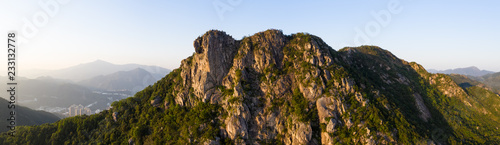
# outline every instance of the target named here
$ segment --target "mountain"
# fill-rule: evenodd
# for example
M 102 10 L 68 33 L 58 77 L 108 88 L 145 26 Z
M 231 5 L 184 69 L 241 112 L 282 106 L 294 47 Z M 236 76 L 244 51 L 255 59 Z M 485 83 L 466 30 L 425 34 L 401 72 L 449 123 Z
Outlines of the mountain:
M 469 78 L 470 76 L 463 75 L 457 74 L 449 74 L 448 76 L 461 87 L 465 89 L 474 86 L 478 86 L 486 88 L 486 86 L 480 82 L 473 79 Z
M 77 105 L 81 104 L 90 108 L 93 112 L 107 109 L 113 101 L 119 100 L 131 96 L 136 92 L 141 90 L 157 81 L 161 72 L 164 72 L 163 76 L 165 76 L 168 70 L 161 68 L 154 70 L 157 67 L 149 66 L 144 66 L 132 64 L 124 65 L 116 65 L 102 61 L 97 61 L 83 66 L 81 65 L 75 68 L 84 69 L 82 68 L 90 69 L 93 67 L 99 68 L 110 67 L 124 67 L 107 69 L 107 71 L 132 68 L 136 67 L 135 69 L 124 71 L 120 71 L 106 75 L 101 75 L 75 83 L 71 80 L 63 79 L 58 79 L 48 76 L 42 76 L 35 79 L 30 79 L 22 77 L 18 78 L 19 86 L 23 91 L 19 94 L 19 101 L 25 106 L 37 110 L 42 110 L 53 113 L 63 118 L 67 115 L 68 107 L 74 104 Z M 0 87 L 5 87 L 5 84 L 0 84 Z M 93 71 L 89 71 L 97 74 L 99 72 Z M 0 77 L 3 81 L 6 77 Z M 156 72 L 154 76 L 151 72 Z M 143 70 L 141 67 L 147 68 Z
M 450 69 L 442 71 L 440 71 L 433 69 L 429 69 L 429 72 L 434 73 L 438 73 L 451 74 L 453 78 L 453 76 L 458 77 L 456 74 L 461 75 L 467 75 L 465 76 L 460 76 L 465 78 L 466 76 L 467 80 L 471 80 L 475 82 L 476 83 L 481 83 L 482 85 L 486 85 L 490 90 L 497 93 L 498 94 L 500 94 L 500 72 L 496 73 L 492 71 L 482 70 L 481 70 L 476 67 L 472 66 L 470 67 L 464 68 Z
M 72 81 L 77 82 L 101 75 L 106 75 L 121 71 L 129 71 L 137 68 L 141 68 L 151 73 L 156 79 L 160 79 L 167 74 L 170 70 L 161 67 L 155 66 L 150 66 L 135 64 L 130 64 L 118 65 L 114 64 L 104 61 L 100 60 L 96 60 L 96 61 L 88 63 L 81 64 L 74 66 L 58 70 L 48 71 L 43 71 L 39 74 L 28 74 L 32 77 L 48 76 L 59 79 L 71 80 Z
M 195 53 L 182 61 L 181 66 L 154 84 L 137 93 L 132 97 L 112 103 L 112 109 L 90 116 L 80 116 L 63 119 L 55 123 L 38 126 L 18 128 L 19 136 L 11 137 L 0 133 L 0 143 L 5 144 L 185 144 L 500 144 L 500 115 L 497 109 L 500 96 L 479 87 L 462 88 L 449 75 L 428 73 L 421 65 L 400 59 L 388 51 L 375 46 L 348 47 L 335 51 L 319 37 L 304 33 L 285 35 L 279 30 L 269 30 L 236 40 L 224 32 L 212 29 L 194 41 Z
M 474 66 L 470 66 L 472 67 L 460 68 L 453 69 L 441 70 L 429 69 L 428 71 L 432 73 L 436 73 L 453 74 L 469 75 L 472 76 L 481 76 L 494 73 L 496 73 L 492 71 L 482 70 Z
M 484 75 L 485 76 L 475 77 L 471 78 L 478 81 L 479 81 L 487 85 L 495 90 L 496 90 L 497 93 L 500 94 L 500 72 L 497 73 Z
M 50 113 L 42 111 L 38 111 L 34 110 L 21 106 L 20 107 L 17 103 L 14 109 L 16 113 L 15 119 L 16 125 L 17 126 L 42 125 L 41 124 L 47 123 L 51 123 L 55 122 L 60 119 L 60 118 Z M 7 125 L 11 123 L 7 119 L 11 118 L 10 113 L 11 110 L 6 107 L 9 105 L 9 101 L 5 100 L 5 99 L 0 97 L 0 106 L 2 106 L 2 109 L 0 109 L 0 124 L 2 124 L 2 127 L 0 127 L 0 132 L 5 132 L 9 130 L 9 128 L 5 127 Z
M 500 116 L 500 112 L 497 111 L 498 107 L 500 107 L 500 102 L 498 92 L 499 89 L 493 88 L 478 81 L 472 79 L 467 76 L 454 74 L 451 74 L 450 77 L 469 94 L 471 104 L 476 110 L 483 111 L 484 114 L 488 114 L 490 113 L 496 117 Z M 487 111 L 489 110 L 496 110 L 494 111 Z M 494 93 L 497 92 L 497 94 Z
M 49 77 L 40 77 L 36 79 L 21 78 L 17 78 L 19 91 L 17 101 L 24 106 L 37 110 L 42 110 L 56 114 L 60 116 L 64 116 L 63 114 L 68 111 L 67 108 L 74 104 L 81 104 L 87 106 L 94 111 L 98 109 L 103 110 L 109 107 L 110 104 L 114 101 L 122 99 L 132 95 L 130 91 L 117 91 L 113 92 L 107 91 L 95 91 L 84 86 L 79 85 L 63 80 L 56 79 Z M 5 83 L 1 83 L 0 87 L 5 88 L 7 87 Z M 0 80 L 7 80 L 7 77 L 0 77 Z M 5 98 L 7 96 L 1 96 Z
M 103 75 L 95 77 L 85 80 L 79 82 L 78 84 L 89 87 L 104 90 L 126 90 L 130 91 L 135 92 L 139 91 L 145 88 L 146 86 L 154 84 L 158 80 L 152 74 L 145 70 L 141 68 L 137 68 L 129 71 L 121 71 L 107 75 Z

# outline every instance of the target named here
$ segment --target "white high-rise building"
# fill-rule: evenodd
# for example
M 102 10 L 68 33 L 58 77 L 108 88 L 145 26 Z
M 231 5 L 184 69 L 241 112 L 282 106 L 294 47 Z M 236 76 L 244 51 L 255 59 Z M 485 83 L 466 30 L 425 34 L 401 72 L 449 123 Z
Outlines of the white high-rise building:
M 72 105 L 68 108 L 69 112 L 69 117 L 80 115 L 86 114 L 87 115 L 91 115 L 91 109 L 87 107 L 85 107 L 80 104 L 78 105 L 74 104 Z

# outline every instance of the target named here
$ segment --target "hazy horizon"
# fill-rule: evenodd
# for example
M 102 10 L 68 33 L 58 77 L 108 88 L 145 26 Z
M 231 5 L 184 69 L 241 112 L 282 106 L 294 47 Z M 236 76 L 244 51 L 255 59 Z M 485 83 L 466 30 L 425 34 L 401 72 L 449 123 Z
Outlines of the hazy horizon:
M 145 64 L 141 64 L 132 62 L 128 63 L 116 63 L 112 62 L 102 59 L 98 59 L 89 61 L 81 62 L 77 62 L 77 64 L 67 65 L 69 66 L 64 66 L 60 68 L 54 68 L 50 69 L 42 68 L 22 68 L 21 71 L 25 70 L 50 70 L 48 71 L 64 69 L 80 65 L 94 62 L 98 61 L 102 61 L 116 65 L 121 65 L 134 64 L 150 66 L 156 66 L 164 68 L 166 67 L 164 67 L 156 65 Z M 167 69 L 173 70 L 171 68 L 165 68 Z
M 499 39 L 500 11 L 496 8 L 500 3 L 496 1 L 461 1 L 399 0 L 352 2 L 341 1 L 329 2 L 301 2 L 235 1 L 218 0 L 190 2 L 180 1 L 145 2 L 133 1 L 75 1 L 71 0 L 23 1 L 14 1 L 2 0 L 0 6 L 0 18 L 7 23 L 0 23 L 0 31 L 4 33 L 14 30 L 23 35 L 24 41 L 18 52 L 19 71 L 35 69 L 56 70 L 98 60 L 102 60 L 115 64 L 130 64 L 154 65 L 175 70 L 180 64 L 181 60 L 191 55 L 194 51 L 192 44 L 196 38 L 211 29 L 223 30 L 237 39 L 272 28 L 282 30 L 286 35 L 301 32 L 306 32 L 320 37 L 335 50 L 348 46 L 375 45 L 390 51 L 399 58 L 421 64 L 427 69 L 442 70 L 475 66 L 482 70 L 500 72 L 500 66 L 494 62 L 500 62 L 500 50 L 496 44 Z M 0 63 L 1 70 L 5 71 L 7 63 Z M 34 31 L 27 33 L 26 28 L 33 28 Z M 6 55 L 2 53 L 0 59 L 6 60 Z
M 76 66 L 78 65 L 90 63 L 98 61 L 102 61 L 110 63 L 116 65 L 136 64 L 139 64 L 137 63 L 132 63 L 134 62 L 128 63 L 114 63 L 106 60 L 100 59 L 96 59 L 96 60 L 85 62 L 78 62 L 78 64 L 74 64 L 72 65 L 66 66 L 59 68 L 48 69 L 42 68 L 22 68 L 21 71 L 36 70 L 45 70 L 50 71 L 64 69 Z M 478 66 L 465 66 L 463 67 L 452 68 L 442 69 L 426 68 L 424 68 L 428 70 L 431 69 L 439 71 L 443 71 L 447 70 L 458 69 L 463 68 L 476 67 L 481 70 L 492 71 L 496 72 L 500 72 L 500 71 L 489 70 L 477 67 Z M 140 64 L 138 65 L 156 66 L 158 66 L 158 65 Z M 167 69 L 173 70 L 178 68 L 165 68 Z M 166 67 L 161 67 L 163 68 L 164 68 Z M 2 76 L 1 74 L 0 76 Z M 162 66 L 159 66 L 160 67 Z

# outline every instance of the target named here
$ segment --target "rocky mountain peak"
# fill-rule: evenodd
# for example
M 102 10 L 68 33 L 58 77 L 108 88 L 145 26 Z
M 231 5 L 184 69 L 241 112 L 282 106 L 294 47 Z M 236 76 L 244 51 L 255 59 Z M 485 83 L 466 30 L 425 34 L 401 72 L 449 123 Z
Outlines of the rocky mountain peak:
M 150 102 L 161 108 L 158 101 L 164 100 L 164 110 L 171 110 L 174 104 L 189 108 L 195 108 L 201 104 L 211 104 L 220 107 L 220 115 L 211 122 L 221 122 L 219 137 L 227 139 L 236 144 L 258 144 L 262 142 L 281 142 L 287 144 L 310 144 L 355 143 L 368 144 L 409 143 L 407 139 L 401 139 L 398 133 L 411 132 L 407 127 L 434 128 L 444 120 L 431 111 L 436 110 L 435 106 L 430 106 L 428 90 L 435 89 L 432 95 L 458 99 L 464 98 L 467 94 L 447 77 L 427 73 L 423 67 L 415 63 L 410 63 L 398 58 L 390 52 L 376 46 L 348 47 L 336 52 L 319 37 L 305 33 L 286 35 L 280 30 L 271 29 L 237 40 L 222 31 L 212 30 L 197 38 L 194 42 L 195 54 L 181 62 L 181 67 L 168 76 L 164 83 L 176 84 L 170 86 L 172 91 L 156 94 Z M 428 142 L 430 131 L 421 131 L 410 136 L 416 136 L 413 141 Z M 217 138 L 202 143 L 208 144 L 218 142 Z M 356 135 L 352 140 L 338 137 Z M 388 129 L 386 124 L 399 124 Z M 422 87 L 432 85 L 433 89 Z M 398 118 L 397 122 L 390 118 Z
M 187 72 L 183 73 L 186 77 L 196 80 L 188 83 L 193 85 L 194 91 L 199 95 L 205 95 L 208 90 L 216 86 L 220 85 L 223 78 L 228 72 L 232 64 L 232 61 L 237 51 L 238 42 L 233 38 L 229 35 L 222 31 L 216 30 L 212 30 L 207 32 L 202 36 L 198 37 L 194 42 L 194 46 L 196 54 L 193 56 L 192 61 L 193 62 L 192 67 L 186 65 L 188 64 L 183 64 L 183 67 L 193 68 L 191 72 Z
M 133 137 L 134 142 L 149 144 L 297 144 L 484 144 L 498 144 L 498 136 L 492 135 L 498 131 L 490 129 L 500 126 L 499 116 L 487 115 L 499 112 L 490 106 L 479 106 L 487 102 L 469 94 L 473 91 L 489 92 L 485 90 L 475 90 L 465 91 L 448 76 L 441 74 L 429 74 L 419 63 L 403 61 L 388 51 L 376 46 L 347 47 L 337 52 L 330 47 L 319 37 L 305 33 L 286 35 L 279 30 L 271 29 L 237 40 L 222 31 L 212 30 L 197 38 L 194 42 L 195 53 L 182 61 L 181 66 L 153 85 L 139 92 L 133 97 L 114 103 L 112 109 L 105 114 L 99 114 L 102 118 L 98 126 L 90 132 L 100 134 L 114 134 L 122 139 Z M 488 102 L 500 102 L 498 95 L 490 95 Z M 70 135 L 70 139 L 80 139 Z
M 217 51 L 221 49 L 225 49 L 230 47 L 230 46 L 234 45 L 235 41 L 234 38 L 223 31 L 217 30 L 212 30 L 208 31 L 203 35 L 197 38 L 194 42 L 194 46 L 196 53 L 200 54 L 205 52 L 212 51 Z
M 235 40 L 224 32 L 211 30 L 195 40 L 194 45 L 196 53 L 182 62 L 179 75 L 183 78 L 182 86 L 176 86 L 174 96 L 175 103 L 184 106 L 192 106 L 202 102 L 207 102 L 213 104 L 221 104 L 223 108 L 236 111 L 222 120 L 227 125 L 223 134 L 230 139 L 242 141 L 238 137 L 245 140 L 255 138 L 262 140 L 270 139 L 279 134 L 287 134 L 293 137 L 283 142 L 290 144 L 301 144 L 318 143 L 322 140 L 312 138 L 327 135 L 325 134 L 313 133 L 313 126 L 309 125 L 311 118 L 306 117 L 307 112 L 311 113 L 315 110 L 319 111 L 321 123 L 329 124 L 331 128 L 340 122 L 346 121 L 350 127 L 351 121 L 342 119 L 338 116 L 344 113 L 345 107 L 339 99 L 325 98 L 325 92 L 347 94 L 352 93 L 363 106 L 368 102 L 361 94 L 354 89 L 355 82 L 346 76 L 342 77 L 338 74 L 346 73 L 341 66 L 335 63 L 336 52 L 318 37 L 304 33 L 285 35 L 279 30 L 270 29 L 239 40 Z M 288 131 L 277 130 L 268 132 L 258 132 L 259 128 L 265 128 L 267 123 L 273 124 L 272 128 L 284 128 L 282 113 L 273 113 L 265 110 L 276 100 L 286 101 L 293 99 L 297 100 L 292 104 L 306 111 L 299 111 L 290 117 L 295 118 L 290 123 L 297 124 Z M 275 106 L 289 112 L 289 110 L 280 105 Z M 327 142 L 333 139 L 325 136 L 324 141 Z M 336 89 L 329 91 L 328 86 Z M 333 120 L 326 120 L 323 118 L 333 118 Z M 270 113 L 271 117 L 263 115 Z M 164 104 L 173 104 L 168 101 Z M 318 99 L 322 100 L 317 103 Z

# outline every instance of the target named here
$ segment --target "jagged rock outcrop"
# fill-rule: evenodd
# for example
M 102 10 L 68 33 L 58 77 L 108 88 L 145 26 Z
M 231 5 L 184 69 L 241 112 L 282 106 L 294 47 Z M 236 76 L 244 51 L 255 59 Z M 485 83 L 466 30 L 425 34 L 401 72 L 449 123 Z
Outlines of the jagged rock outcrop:
M 118 117 L 119 113 L 117 112 L 113 112 L 112 116 L 114 121 L 116 122 L 118 119 Z
M 191 80 L 191 85 L 194 89 L 194 94 L 201 96 L 202 101 L 217 101 L 219 100 L 215 94 L 214 94 L 216 86 L 221 85 L 223 79 L 227 74 L 232 65 L 233 59 L 236 53 L 238 44 L 236 40 L 235 40 L 224 32 L 218 31 L 210 31 L 195 40 L 194 45 L 196 52 L 193 58 L 190 75 L 191 74 L 188 78 L 184 78 L 184 80 Z
M 38 140 L 46 141 L 50 138 L 50 144 L 125 144 L 129 143 L 146 144 L 291 144 L 459 144 L 496 144 L 500 142 L 495 134 L 500 124 L 500 113 L 497 109 L 500 99 L 497 95 L 481 87 L 462 88 L 448 76 L 443 74 L 430 74 L 421 65 L 400 59 L 388 51 L 375 46 L 347 47 L 336 52 L 317 36 L 301 33 L 286 35 L 280 30 L 268 30 L 237 40 L 224 32 L 212 29 L 196 39 L 193 45 L 196 53 L 182 61 L 180 66 L 155 84 L 140 91 L 134 96 L 112 104 L 112 109 L 95 115 L 69 118 L 56 125 L 46 125 L 41 132 L 50 132 L 49 136 L 40 136 Z M 18 144 L 27 143 L 20 140 Z M 0 133 L 0 144 L 3 137 Z
M 150 104 L 155 107 L 159 107 L 161 103 L 162 99 L 161 97 L 157 96 L 155 96 L 153 100 L 150 101 Z
M 183 81 L 182 85 L 177 87 L 174 95 L 176 105 L 191 106 L 199 102 L 209 102 L 213 104 L 219 104 L 227 111 L 228 117 L 220 118 L 224 124 L 221 134 L 236 142 L 252 144 L 264 141 L 276 140 L 288 144 L 326 144 L 334 142 L 342 142 L 340 138 L 335 137 L 336 131 L 341 128 L 349 129 L 355 126 L 369 131 L 366 124 L 359 124 L 358 118 L 353 118 L 352 114 L 358 114 L 357 109 L 348 109 L 355 104 L 346 103 L 346 99 L 353 98 L 361 108 L 370 107 L 370 101 L 361 89 L 365 89 L 367 84 L 361 83 L 350 77 L 347 70 L 343 65 L 348 63 L 350 69 L 359 64 L 362 69 L 368 67 L 354 59 L 361 54 L 369 54 L 384 58 L 386 62 L 379 62 L 384 71 L 375 73 L 380 74 L 382 81 L 389 85 L 395 84 L 410 85 L 410 81 L 406 76 L 399 74 L 394 77 L 388 75 L 394 68 L 409 67 L 407 62 L 400 60 L 389 52 L 375 47 L 375 53 L 371 54 L 363 49 L 349 48 L 341 52 L 348 52 L 341 56 L 318 37 L 301 33 L 290 36 L 284 35 L 280 30 L 268 30 L 240 40 L 236 40 L 222 31 L 212 30 L 197 38 L 194 42 L 195 54 L 189 58 L 182 61 L 180 75 Z M 415 101 L 414 107 L 420 109 L 422 118 L 426 120 L 431 116 L 418 95 L 408 95 Z M 365 132 L 361 134 L 363 142 L 376 143 L 372 135 Z M 297 108 L 301 103 L 306 108 Z M 388 142 L 393 138 L 385 136 Z M 320 131 L 321 126 L 327 127 Z
M 175 100 L 176 104 L 189 106 L 201 101 L 221 105 L 230 114 L 225 118 L 221 118 L 226 126 L 223 127 L 223 133 L 236 142 L 252 144 L 261 141 L 276 140 L 289 144 L 316 144 L 336 142 L 342 142 L 339 138 L 334 136 L 336 130 L 344 127 L 348 129 L 355 126 L 368 130 L 365 124 L 360 124 L 351 116 L 358 113 L 348 109 L 352 104 L 346 103 L 345 99 L 353 97 L 361 107 L 370 107 L 370 101 L 359 87 L 367 88 L 365 84 L 358 83 L 347 75 L 347 70 L 342 64 L 360 65 L 364 68 L 368 67 L 354 59 L 360 54 L 377 55 L 387 60 L 383 63 L 379 62 L 384 71 L 375 73 L 379 73 L 383 82 L 390 85 L 396 83 L 404 85 L 410 85 L 410 80 L 400 73 L 393 77 L 388 74 L 393 68 L 403 67 L 409 63 L 400 60 L 389 52 L 376 48 L 373 54 L 362 49 L 349 48 L 344 50 L 348 54 L 341 56 L 317 37 L 301 33 L 288 36 L 277 30 L 268 30 L 240 40 L 235 40 L 224 32 L 213 30 L 194 40 L 195 54 L 182 62 L 180 75 L 184 81 L 177 94 Z M 420 110 L 422 118 L 426 120 L 431 116 L 418 95 L 410 96 L 417 101 L 413 105 Z M 293 105 L 300 104 L 291 100 L 299 96 L 303 97 L 303 111 L 296 111 Z M 373 134 L 362 133 L 362 141 L 374 143 Z M 288 103 L 292 102 L 290 107 L 282 106 L 275 100 L 281 100 Z M 326 130 L 320 132 L 313 129 L 325 126 Z M 303 114 L 313 114 L 304 117 Z
M 236 41 L 224 32 L 218 31 L 210 31 L 195 40 L 194 45 L 196 52 L 193 56 L 183 61 L 181 65 L 182 72 L 180 74 L 184 81 L 182 88 L 175 99 L 178 105 L 192 105 L 199 101 L 214 103 L 221 103 L 226 110 L 232 110 L 227 118 L 223 119 L 226 125 L 224 129 L 227 133 L 229 138 L 235 140 L 239 137 L 249 143 L 257 141 L 251 139 L 266 140 L 272 140 L 279 134 L 286 134 L 291 137 L 281 139 L 286 143 L 297 144 L 319 143 L 322 141 L 314 138 L 310 121 L 301 122 L 295 119 L 288 122 L 284 114 L 289 109 L 269 110 L 268 104 L 272 104 L 273 100 L 278 99 L 290 100 L 293 88 L 297 88 L 302 96 L 309 101 L 308 105 L 312 105 L 318 98 L 327 97 L 322 93 L 326 88 L 326 82 L 332 80 L 335 72 L 320 68 L 332 67 L 334 60 L 329 48 L 321 39 L 304 34 L 298 34 L 301 36 L 295 38 L 288 36 L 277 30 L 270 30 Z M 353 79 L 343 78 L 342 81 L 336 81 L 335 89 L 331 93 L 342 91 L 346 93 L 353 93 Z M 290 72 L 279 76 L 274 72 L 289 68 Z M 331 106 L 330 110 L 320 110 L 328 114 L 342 114 L 340 113 L 332 113 L 336 108 Z M 225 88 L 232 91 L 230 96 L 224 94 L 220 88 Z M 284 126 L 285 123 L 294 124 L 293 127 Z M 294 73 L 293 70 L 301 70 L 301 73 Z M 286 132 L 277 129 L 286 128 Z M 331 115 L 319 118 L 334 117 Z M 232 98 L 237 101 L 228 102 Z M 265 132 L 261 129 L 271 129 Z M 315 138 L 320 138 L 318 133 Z M 303 65 L 310 67 L 305 69 Z M 297 118 L 292 115 L 288 117 Z M 317 65 L 319 68 L 312 68 Z M 316 126 L 320 125 L 316 121 Z
M 440 128 L 435 125 L 445 122 L 439 115 L 431 113 L 428 98 L 429 93 L 424 85 L 433 85 L 440 91 L 435 93 L 449 97 L 465 98 L 466 93 L 449 78 L 427 73 L 423 67 L 415 63 L 410 63 L 398 58 L 388 51 L 374 46 L 348 47 L 338 51 L 334 50 L 319 38 L 313 35 L 301 33 L 286 35 L 279 30 L 267 30 L 242 39 L 236 40 L 224 32 L 212 29 L 196 39 L 193 45 L 196 53 L 182 62 L 178 70 L 174 70 L 175 75 L 171 76 L 175 83 L 165 95 L 159 94 L 149 102 L 157 108 L 163 100 L 164 110 L 176 105 L 192 108 L 201 103 L 214 104 L 221 107 L 218 116 L 209 122 L 219 124 L 219 130 L 215 138 L 190 138 L 192 132 L 183 136 L 189 143 L 218 144 L 222 141 L 238 144 L 262 144 L 266 143 L 303 144 L 371 144 L 444 142 L 429 137 L 432 131 L 424 128 Z M 422 128 L 418 134 L 407 129 L 414 127 Z M 207 128 L 208 122 L 200 125 L 201 129 Z M 412 136 L 411 141 L 406 136 Z
M 420 94 L 416 93 L 414 94 L 413 95 L 415 99 L 416 104 L 415 104 L 417 107 L 420 113 L 420 117 L 425 121 L 429 121 L 428 120 L 431 116 L 431 115 L 428 109 L 424 103 L 424 102 Z

